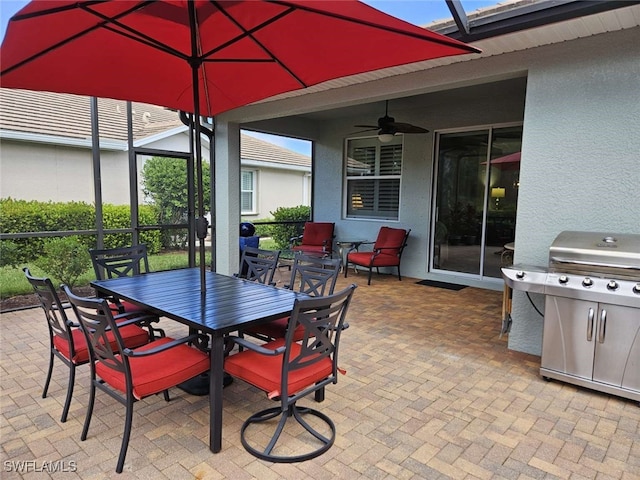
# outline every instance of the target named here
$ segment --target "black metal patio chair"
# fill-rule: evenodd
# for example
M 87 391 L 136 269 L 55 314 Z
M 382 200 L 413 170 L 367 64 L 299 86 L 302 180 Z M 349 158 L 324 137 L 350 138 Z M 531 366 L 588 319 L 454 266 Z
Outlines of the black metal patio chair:
M 243 251 L 241 256 L 239 273 L 236 274 L 237 277 L 265 284 L 274 284 L 273 279 L 277 267 L 280 254 L 280 250 L 268 250 L 246 246 Z
M 338 367 L 338 350 L 348 308 L 356 285 L 352 285 L 336 294 L 322 297 L 296 300 L 290 322 L 292 326 L 285 337 L 265 344 L 258 345 L 242 337 L 231 337 L 243 350 L 225 358 L 224 369 L 228 374 L 243 380 L 267 393 L 269 399 L 279 399 L 279 406 L 263 410 L 250 416 L 241 426 L 241 441 L 246 450 L 260 459 L 280 463 L 298 462 L 314 458 L 327 451 L 334 444 L 336 432 L 335 424 L 327 415 L 317 410 L 297 405 L 298 401 L 332 383 L 337 383 L 337 372 L 346 373 Z M 290 418 L 295 419 L 308 435 L 303 432 L 305 438 L 295 447 L 278 442 L 282 437 L 292 441 L 298 434 L 281 435 Z M 293 335 L 298 325 L 302 326 L 304 332 L 301 340 L 296 342 Z M 261 424 L 253 438 L 249 439 L 249 427 L 255 424 Z
M 145 274 L 150 272 L 146 245 L 141 244 L 132 246 L 109 249 L 90 249 L 89 252 L 97 281 L 98 280 Z M 146 312 L 135 304 L 116 298 L 110 298 L 110 307 L 117 313 L 140 313 L 145 315 L 145 327 L 148 328 L 152 337 L 165 337 L 165 331 L 152 325 L 159 322 L 159 317 L 151 312 Z
M 49 336 L 49 367 L 43 391 L 42 398 L 46 398 L 52 375 L 55 357 L 57 358 L 69 368 L 69 374 L 66 399 L 64 405 L 60 422 L 66 422 L 74 390 L 76 367 L 88 363 L 90 356 L 86 341 L 78 323 L 70 321 L 66 313 L 72 306 L 68 303 L 62 303 L 50 279 L 34 277 L 26 266 L 23 270 L 39 301 L 46 318 Z M 150 342 L 149 333 L 136 325 L 122 326 L 118 333 L 127 347 L 132 348 L 140 346 Z M 110 331 L 106 336 L 110 343 L 115 342 L 115 337 Z
M 284 287 L 304 293 L 313 297 L 318 297 L 333 294 L 342 263 L 341 259 L 322 258 L 299 253 L 295 255 L 289 283 Z M 267 341 L 285 337 L 289 323 L 289 317 L 284 317 L 264 324 L 246 329 L 242 333 Z M 294 336 L 295 341 L 300 340 L 303 330 L 302 325 L 298 325 L 297 330 Z
M 204 335 L 194 334 L 177 340 L 167 337 L 160 338 L 146 345 L 136 348 L 130 348 L 126 346 L 106 300 L 102 299 L 78 297 L 71 292 L 67 286 L 62 286 L 68 298 L 85 335 L 86 342 L 89 347 L 91 372 L 90 396 L 81 437 L 82 441 L 86 440 L 94 407 L 96 387 L 105 392 L 126 406 L 124 431 L 116 469 L 117 474 L 122 472 L 128 447 L 133 419 L 133 406 L 135 402 L 144 398 L 167 390 L 208 370 L 210 365 L 209 355 L 185 344 L 191 342 L 201 345 Z M 109 332 L 113 333 L 114 345 L 108 339 Z

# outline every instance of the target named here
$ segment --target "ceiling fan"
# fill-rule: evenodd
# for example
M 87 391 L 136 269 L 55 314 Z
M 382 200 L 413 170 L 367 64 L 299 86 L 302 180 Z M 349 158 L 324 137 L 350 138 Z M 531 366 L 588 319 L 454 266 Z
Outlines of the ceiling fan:
M 388 115 L 388 99 L 385 103 L 385 116 L 378 118 L 377 125 L 355 125 L 356 128 L 364 128 L 368 129 L 358 133 L 374 130 L 378 130 L 378 139 L 384 143 L 390 142 L 395 134 L 400 133 L 410 134 L 421 133 L 428 133 L 429 130 L 408 123 L 396 122 L 394 118 Z

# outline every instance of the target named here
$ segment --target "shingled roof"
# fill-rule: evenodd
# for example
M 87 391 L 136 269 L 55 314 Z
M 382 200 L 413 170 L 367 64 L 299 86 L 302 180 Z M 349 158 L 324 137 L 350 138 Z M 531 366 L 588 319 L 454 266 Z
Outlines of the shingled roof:
M 311 158 L 307 156 L 246 134 L 241 134 L 241 161 L 250 160 L 307 167 L 311 167 Z
M 0 129 L 72 138 L 86 139 L 91 137 L 90 97 L 37 91 L 0 88 Z M 176 112 L 157 106 L 133 102 L 133 137 L 137 140 L 182 126 Z M 101 138 L 127 141 L 126 102 L 112 99 L 98 99 L 99 129 Z
M 0 130 L 22 133 L 33 134 L 70 139 L 88 139 L 92 137 L 90 105 L 89 97 L 67 94 L 0 88 Z M 158 106 L 132 102 L 134 140 L 140 140 L 170 131 L 183 126 L 176 112 Z M 311 163 L 310 157 L 242 133 L 241 138 L 241 156 L 243 161 L 267 162 L 277 164 L 310 167 Z M 100 137 L 125 143 L 127 139 L 126 105 L 124 101 L 100 98 L 98 104 Z

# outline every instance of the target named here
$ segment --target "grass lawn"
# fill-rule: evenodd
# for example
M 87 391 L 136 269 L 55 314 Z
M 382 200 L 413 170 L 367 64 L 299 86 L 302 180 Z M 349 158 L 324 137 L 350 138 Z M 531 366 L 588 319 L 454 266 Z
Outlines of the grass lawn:
M 33 293 L 33 289 L 27 281 L 22 270 L 23 266 L 28 266 L 33 276 L 46 277 L 48 275 L 33 263 L 12 267 L 7 266 L 0 268 L 0 298 L 8 298 L 13 296 Z M 188 267 L 188 257 L 187 252 L 183 251 L 171 252 L 153 255 L 149 255 L 150 271 L 159 271 L 176 269 Z M 89 265 L 87 270 L 79 279 L 76 286 L 86 286 L 91 281 L 95 279 L 95 273 Z M 260 248 L 267 249 L 276 249 L 276 243 L 270 238 L 264 238 L 260 240 Z M 210 253 L 207 253 L 207 264 L 210 265 L 211 261 Z M 196 253 L 196 262 L 199 257 Z
M 22 266 L 28 266 L 33 276 L 49 276 L 33 263 L 20 266 L 16 268 L 7 266 L 0 268 L 0 298 L 6 298 L 18 295 L 33 293 L 33 289 L 27 281 L 22 270 Z M 150 271 L 157 271 L 184 268 L 188 267 L 188 257 L 187 253 L 182 251 L 150 255 L 149 257 Z M 90 281 L 95 279 L 95 275 L 93 269 L 89 266 L 87 270 L 79 279 L 76 286 L 83 286 L 88 285 Z M 207 263 L 210 264 L 210 256 L 208 254 Z

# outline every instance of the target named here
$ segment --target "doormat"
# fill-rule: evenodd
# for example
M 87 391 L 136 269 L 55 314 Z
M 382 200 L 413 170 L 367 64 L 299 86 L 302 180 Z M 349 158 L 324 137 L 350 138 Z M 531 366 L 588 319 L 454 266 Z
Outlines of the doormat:
M 440 288 L 457 291 L 461 290 L 467 287 L 466 285 L 462 285 L 454 284 L 443 282 L 428 280 L 423 280 L 416 282 L 417 284 Z

